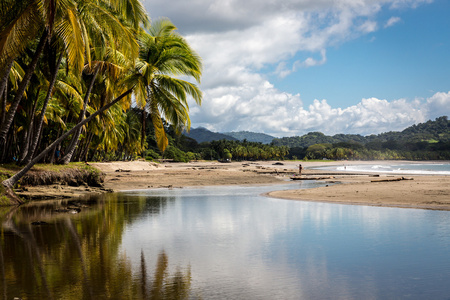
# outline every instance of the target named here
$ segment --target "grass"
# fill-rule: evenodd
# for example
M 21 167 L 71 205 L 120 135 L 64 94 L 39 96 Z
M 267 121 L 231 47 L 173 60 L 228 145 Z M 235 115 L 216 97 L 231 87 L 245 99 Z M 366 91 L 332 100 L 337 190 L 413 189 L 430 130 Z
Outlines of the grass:
M 37 164 L 32 167 L 31 171 L 48 171 L 59 172 L 67 170 L 76 169 L 83 169 L 99 171 L 95 168 L 91 166 L 87 165 L 83 162 L 72 162 L 67 165 L 53 164 Z M 5 173 L 11 175 L 22 169 L 22 166 L 19 166 L 14 163 L 10 163 L 8 164 L 0 164 L 0 174 Z

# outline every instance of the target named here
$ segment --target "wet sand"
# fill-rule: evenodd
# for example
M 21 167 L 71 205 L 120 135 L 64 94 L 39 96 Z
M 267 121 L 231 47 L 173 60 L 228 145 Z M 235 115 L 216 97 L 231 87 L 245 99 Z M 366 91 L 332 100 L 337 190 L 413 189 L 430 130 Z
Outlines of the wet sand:
M 315 189 L 278 191 L 268 193 L 267 196 L 292 200 L 315 201 L 350 204 L 393 207 L 450 210 L 450 176 L 418 175 L 362 173 L 348 173 L 328 171 L 310 170 L 311 167 L 327 165 L 378 164 L 397 164 L 402 162 L 396 161 L 347 161 L 343 162 L 301 162 L 303 168 L 301 180 L 319 179 L 325 181 L 328 186 Z M 230 163 L 208 162 L 174 163 L 163 163 L 159 164 L 141 161 L 125 162 L 91 163 L 96 167 L 106 173 L 105 187 L 117 191 L 156 188 L 179 188 L 195 186 L 272 184 L 292 182 L 291 178 L 296 176 L 300 179 L 298 175 L 298 162 L 253 162 L 234 162 Z

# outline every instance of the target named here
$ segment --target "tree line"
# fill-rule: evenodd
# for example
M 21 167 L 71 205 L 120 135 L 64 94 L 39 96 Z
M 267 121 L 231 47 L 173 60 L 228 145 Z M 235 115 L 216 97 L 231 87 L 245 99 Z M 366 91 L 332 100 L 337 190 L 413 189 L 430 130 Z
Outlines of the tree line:
M 75 160 L 86 160 L 90 153 L 101 152 L 121 151 L 124 157 L 143 153 L 146 148 L 146 121 L 150 120 L 158 149 L 164 152 L 169 142 L 164 127 L 164 121 L 169 122 L 178 133 L 190 127 L 188 96 L 200 105 L 203 95 L 197 84 L 200 80 L 202 69 L 201 59 L 168 19 L 161 19 L 151 22 L 145 9 L 139 0 L 98 0 L 94 1 L 76 0 L 2 0 L 0 7 L 0 163 L 13 162 L 25 167 L 1 184 L 6 188 L 11 188 L 37 162 L 58 162 L 66 164 Z

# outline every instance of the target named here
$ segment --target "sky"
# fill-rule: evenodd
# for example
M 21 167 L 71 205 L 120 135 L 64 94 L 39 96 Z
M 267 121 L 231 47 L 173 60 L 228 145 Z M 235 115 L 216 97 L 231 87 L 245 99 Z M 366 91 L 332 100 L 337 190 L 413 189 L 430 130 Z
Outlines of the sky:
M 169 18 L 203 60 L 203 74 L 200 85 L 204 94 L 202 106 L 190 103 L 191 128 L 204 127 L 215 132 L 251 131 L 269 134 L 277 137 L 299 136 L 316 130 L 329 135 L 341 133 L 368 135 L 391 131 L 400 131 L 410 126 L 450 114 L 450 1 L 446 0 L 189 0 L 143 0 L 144 4 L 153 21 L 162 17 Z

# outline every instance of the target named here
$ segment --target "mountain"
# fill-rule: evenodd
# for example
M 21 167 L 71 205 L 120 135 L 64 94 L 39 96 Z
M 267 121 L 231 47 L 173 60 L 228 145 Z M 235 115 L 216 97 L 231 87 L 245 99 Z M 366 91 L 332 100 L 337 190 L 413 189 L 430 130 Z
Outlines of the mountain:
M 365 143 L 365 137 L 360 135 L 346 134 L 339 134 L 332 136 L 328 136 L 320 132 L 310 132 L 310 133 L 300 136 L 277 138 L 273 139 L 273 144 L 277 146 L 287 146 L 291 148 L 296 147 L 300 147 L 304 148 L 316 144 L 333 144 L 342 142 Z
M 232 137 L 225 134 L 213 132 L 207 129 L 202 127 L 197 127 L 199 128 L 195 128 L 191 129 L 189 133 L 185 132 L 183 134 L 188 137 L 195 139 L 198 143 L 214 141 L 215 140 L 236 140 L 238 139 Z
M 433 121 L 430 120 L 426 122 L 411 126 L 400 132 L 388 132 L 375 135 L 365 136 L 349 134 L 337 134 L 332 136 L 328 136 L 320 132 L 311 132 L 305 135 L 300 136 L 277 138 L 273 139 L 273 144 L 277 146 L 301 147 L 304 148 L 316 144 L 333 144 L 345 142 L 364 144 L 386 142 L 392 141 L 406 143 L 415 143 L 420 142 L 435 143 L 442 142 L 446 143 L 450 142 L 450 122 L 446 116 L 442 116 Z
M 223 133 L 236 139 L 241 141 L 246 140 L 250 142 L 259 142 L 265 144 L 270 144 L 275 137 L 262 133 L 258 133 L 246 131 L 241 131 L 237 132 L 229 132 Z

